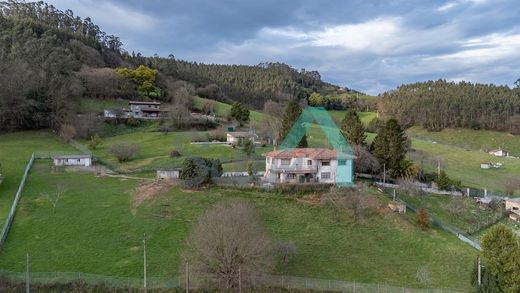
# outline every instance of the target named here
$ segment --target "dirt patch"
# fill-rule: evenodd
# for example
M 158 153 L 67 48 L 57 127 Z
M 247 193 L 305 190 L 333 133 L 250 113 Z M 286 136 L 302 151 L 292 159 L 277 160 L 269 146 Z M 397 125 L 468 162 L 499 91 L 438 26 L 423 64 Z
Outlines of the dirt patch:
M 164 180 L 160 180 L 162 181 L 157 181 L 142 183 L 134 189 L 133 195 L 132 214 L 135 215 L 138 207 L 145 201 L 155 198 L 171 189 L 176 183 L 170 181 Z

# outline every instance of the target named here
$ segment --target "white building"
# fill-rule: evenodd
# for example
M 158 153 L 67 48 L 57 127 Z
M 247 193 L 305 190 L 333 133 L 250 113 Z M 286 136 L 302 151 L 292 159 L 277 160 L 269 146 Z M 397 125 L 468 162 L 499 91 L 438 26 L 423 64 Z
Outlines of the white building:
M 178 179 L 180 175 L 180 170 L 176 169 L 172 170 L 157 170 L 156 175 L 156 179 L 161 180 L 167 180 Z
M 503 149 L 495 149 L 497 150 L 493 150 L 489 151 L 489 154 L 492 155 L 499 157 L 507 157 L 509 156 L 509 152 Z
M 236 145 L 244 143 L 246 140 L 250 140 L 254 143 L 257 144 L 259 143 L 258 138 L 258 137 L 255 133 L 247 131 L 237 131 L 235 132 L 228 132 L 226 135 L 226 140 L 227 144 L 232 145 Z
M 160 109 L 160 102 L 133 101 L 130 101 L 129 104 L 131 112 L 132 117 L 135 118 L 141 118 L 156 119 L 160 117 L 161 110 Z
M 352 179 L 353 157 L 345 154 L 339 153 L 335 150 L 320 148 L 295 148 L 297 149 L 276 150 L 266 154 L 266 170 L 264 176 L 268 182 L 275 183 L 334 183 L 343 182 L 352 183 Z M 343 171 L 338 172 L 339 168 Z
M 53 162 L 54 166 L 84 166 L 88 167 L 92 165 L 92 156 L 90 155 L 67 155 L 63 156 L 57 156 L 53 157 Z

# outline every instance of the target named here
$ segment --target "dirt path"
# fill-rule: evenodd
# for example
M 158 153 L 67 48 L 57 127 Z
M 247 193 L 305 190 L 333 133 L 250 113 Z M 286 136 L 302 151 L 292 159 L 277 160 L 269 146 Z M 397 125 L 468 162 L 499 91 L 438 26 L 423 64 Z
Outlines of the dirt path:
M 135 189 L 133 195 L 132 214 L 135 216 L 137 209 L 144 201 L 156 198 L 158 196 L 166 192 L 176 185 L 175 183 L 167 180 L 163 180 L 161 181 L 157 181 L 142 183 L 137 187 Z

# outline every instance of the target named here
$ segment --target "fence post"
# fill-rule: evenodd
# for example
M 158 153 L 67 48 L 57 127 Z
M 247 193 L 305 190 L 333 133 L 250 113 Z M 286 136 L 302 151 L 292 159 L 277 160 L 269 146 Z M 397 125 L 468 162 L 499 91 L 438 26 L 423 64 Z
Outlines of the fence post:
M 30 291 L 30 285 L 29 274 L 30 270 L 29 265 L 29 255 L 27 252 L 26 259 L 26 293 L 29 293 Z

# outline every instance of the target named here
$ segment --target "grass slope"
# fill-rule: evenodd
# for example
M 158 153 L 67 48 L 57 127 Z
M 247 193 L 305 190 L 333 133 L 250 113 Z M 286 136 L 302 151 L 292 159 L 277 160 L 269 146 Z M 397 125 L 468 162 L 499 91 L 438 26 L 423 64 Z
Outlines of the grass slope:
M 1 173 L 6 177 L 4 181 L 0 186 L 0 224 L 2 227 L 10 209 L 24 171 L 26 165 L 30 158 L 31 154 L 35 151 L 74 152 L 74 149 L 58 140 L 53 134 L 45 131 L 29 131 L 0 135 L 0 155 Z
M 50 163 L 40 161 L 35 166 L 21 201 L 19 210 L 4 250 L 0 252 L 0 268 L 23 272 L 26 251 L 31 254 L 31 267 L 33 271 L 79 271 L 99 274 L 138 277 L 142 275 L 142 235 L 146 232 L 148 236 L 149 277 L 174 277 L 179 273 L 180 258 L 185 246 L 185 240 L 196 220 L 202 212 L 217 202 L 239 198 L 255 205 L 259 210 L 268 229 L 276 240 L 293 240 L 297 247 L 297 254 L 288 265 L 278 264 L 277 272 L 282 274 L 391 284 L 401 286 L 421 287 L 416 278 L 417 271 L 425 267 L 431 279 L 430 287 L 448 287 L 467 291 L 472 262 L 476 256 L 475 251 L 452 236 L 438 230 L 422 231 L 415 226 L 413 215 L 403 216 L 391 213 L 385 213 L 368 217 L 364 223 L 354 223 L 348 215 L 341 213 L 331 206 L 305 203 L 275 194 L 227 189 L 213 189 L 188 193 L 176 187 L 167 193 L 145 202 L 138 208 L 135 216 L 131 214 L 133 196 L 131 191 L 138 183 L 114 178 L 98 178 L 91 174 L 59 172 L 50 173 Z M 55 214 L 49 203 L 41 197 L 42 192 L 52 193 L 57 183 L 67 186 L 68 191 L 58 203 Z M 387 200 L 376 194 L 366 195 L 378 197 L 381 202 Z

